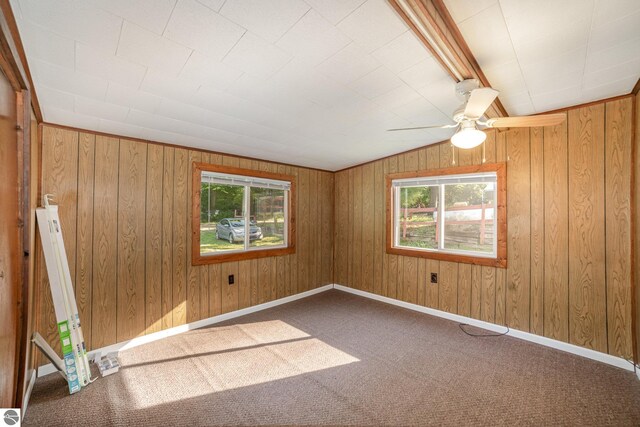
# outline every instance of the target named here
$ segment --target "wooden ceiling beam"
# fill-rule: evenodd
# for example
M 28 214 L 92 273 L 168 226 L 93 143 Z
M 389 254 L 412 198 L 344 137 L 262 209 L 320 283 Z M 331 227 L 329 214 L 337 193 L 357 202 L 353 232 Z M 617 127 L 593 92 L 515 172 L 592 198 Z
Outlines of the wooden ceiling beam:
M 490 87 L 491 85 L 481 69 L 444 4 L 443 0 L 387 0 L 423 44 L 456 82 L 467 79 L 477 79 L 482 87 Z M 496 99 L 492 105 L 487 111 L 487 116 L 491 118 L 508 117 L 508 114 L 499 99 Z

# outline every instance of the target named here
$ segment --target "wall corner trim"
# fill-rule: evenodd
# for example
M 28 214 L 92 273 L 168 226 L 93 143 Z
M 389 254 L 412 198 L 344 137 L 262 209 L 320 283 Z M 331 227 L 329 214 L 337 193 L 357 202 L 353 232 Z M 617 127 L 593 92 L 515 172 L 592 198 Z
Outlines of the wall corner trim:
M 334 284 L 329 284 L 317 288 L 286 297 L 238 310 L 204 319 L 135 338 L 90 351 L 88 354 L 90 360 L 105 354 L 133 348 L 148 343 L 196 329 L 202 328 L 232 319 L 267 309 L 311 296 L 334 288 Z M 38 377 L 57 372 L 53 364 L 50 363 L 37 368 Z
M 560 341 L 513 329 L 510 329 L 506 335 L 545 346 L 604 363 L 629 371 L 633 372 L 634 368 L 633 364 L 625 359 L 578 346 Z M 471 318 L 438 310 L 398 300 L 364 291 L 350 288 L 336 283 L 333 287 L 338 290 L 368 298 L 419 312 L 450 320 L 455 322 L 462 323 L 499 333 L 504 332 L 505 327 L 500 325 L 494 324 Z M 635 371 L 639 378 L 640 380 L 640 371 Z

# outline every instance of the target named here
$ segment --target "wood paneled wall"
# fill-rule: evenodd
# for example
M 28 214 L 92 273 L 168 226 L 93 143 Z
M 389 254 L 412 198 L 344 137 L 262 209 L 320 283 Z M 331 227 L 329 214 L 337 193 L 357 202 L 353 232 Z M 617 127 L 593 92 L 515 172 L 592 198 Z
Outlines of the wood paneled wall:
M 489 132 L 486 147 L 486 162 L 507 161 L 508 268 L 503 269 L 385 254 L 384 178 L 386 173 L 450 167 L 453 154 L 458 165 L 482 163 L 482 146 L 472 150 L 453 150 L 449 143 L 438 144 L 339 172 L 335 175 L 335 279 L 336 283 L 394 298 L 503 325 L 622 357 L 632 358 L 631 207 L 631 183 L 633 131 L 633 96 L 569 110 L 564 124 L 551 127 Z M 430 272 L 438 273 L 438 284 L 430 284 Z
M 42 130 L 42 194 L 54 194 L 54 202 L 58 204 L 69 263 L 85 337 L 89 349 L 95 349 L 150 333 L 280 298 L 333 282 L 333 178 L 333 173 L 143 142 L 104 136 L 45 125 Z M 296 176 L 298 184 L 296 217 L 298 237 L 296 254 L 291 255 L 204 266 L 192 266 L 190 249 L 191 165 L 195 160 L 250 169 L 284 173 Z M 57 350 L 60 346 L 42 252 L 39 247 L 37 266 L 39 309 L 37 328 Z M 226 277 L 235 274 L 235 285 L 228 285 Z
M 640 96 L 636 95 L 634 100 L 635 104 L 635 151 L 634 202 L 634 214 L 635 219 L 634 228 L 634 256 L 635 260 L 634 269 L 635 299 L 634 312 L 635 318 L 635 358 L 636 364 L 640 364 L 640 273 L 638 270 L 640 267 Z

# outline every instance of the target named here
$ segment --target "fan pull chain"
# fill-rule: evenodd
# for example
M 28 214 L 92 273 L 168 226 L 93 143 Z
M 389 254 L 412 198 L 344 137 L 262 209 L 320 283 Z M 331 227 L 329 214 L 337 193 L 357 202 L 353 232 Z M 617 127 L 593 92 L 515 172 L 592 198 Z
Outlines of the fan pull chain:
M 455 159 L 455 148 L 453 144 L 451 144 L 452 152 L 452 165 L 455 165 L 456 164 Z

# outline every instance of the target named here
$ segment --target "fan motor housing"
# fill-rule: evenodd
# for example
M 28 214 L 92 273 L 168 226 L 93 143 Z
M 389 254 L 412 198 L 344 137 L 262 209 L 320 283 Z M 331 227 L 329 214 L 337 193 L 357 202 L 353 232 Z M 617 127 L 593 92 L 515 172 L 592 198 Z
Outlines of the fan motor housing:
M 455 87 L 456 93 L 459 98 L 464 101 L 467 101 L 469 96 L 472 91 L 479 88 L 481 83 L 476 79 L 469 79 L 458 82 Z

